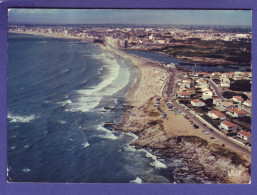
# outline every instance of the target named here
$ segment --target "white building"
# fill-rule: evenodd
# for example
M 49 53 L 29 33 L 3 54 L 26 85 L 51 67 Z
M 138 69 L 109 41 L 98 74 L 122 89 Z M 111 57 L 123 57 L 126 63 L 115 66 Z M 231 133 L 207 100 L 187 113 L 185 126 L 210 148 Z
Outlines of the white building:
M 215 104 L 217 106 L 223 101 L 219 98 L 214 98 L 213 100 L 213 104 Z
M 237 131 L 237 125 L 228 121 L 222 121 L 220 124 L 220 128 L 223 129 L 227 130 L 228 131 Z
M 202 97 L 204 100 L 208 99 L 212 99 L 213 95 L 213 92 L 208 89 L 204 89 L 206 90 L 203 90 Z
M 237 133 L 237 136 L 241 138 L 246 141 L 251 141 L 251 133 L 249 132 L 243 131 L 241 131 Z
M 250 100 L 246 100 L 246 102 L 245 100 L 243 104 L 247 106 L 247 107 L 251 107 L 252 105 Z
M 182 98 L 190 98 L 191 95 L 192 94 L 186 91 L 182 91 L 178 93 L 178 96 Z
M 201 107 L 205 106 L 205 103 L 202 101 L 198 99 L 193 99 L 195 100 L 191 100 L 191 105 L 197 107 Z
M 237 103 L 241 103 L 245 100 L 240 96 L 233 96 L 232 100 Z
M 231 108 L 230 110 L 229 108 L 227 113 L 232 116 L 237 118 L 241 117 L 245 117 L 246 113 L 243 111 L 235 108 Z
M 217 119 L 224 120 L 226 119 L 226 116 L 222 113 L 218 111 L 214 110 L 210 111 L 209 111 L 207 115 L 211 118 L 213 119 Z

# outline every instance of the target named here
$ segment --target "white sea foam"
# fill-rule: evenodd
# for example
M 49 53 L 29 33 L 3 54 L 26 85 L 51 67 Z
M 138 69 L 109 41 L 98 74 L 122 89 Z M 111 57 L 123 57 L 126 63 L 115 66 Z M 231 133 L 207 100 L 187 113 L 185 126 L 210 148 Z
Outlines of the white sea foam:
M 72 101 L 70 100 L 64 100 L 66 101 L 58 102 L 56 103 L 62 105 L 60 106 L 65 106 L 67 104 L 72 104 Z
M 133 146 L 129 145 L 126 145 L 123 147 L 125 151 L 135 152 L 136 150 L 137 149 Z
M 104 135 L 100 135 L 99 137 L 109 139 L 116 140 L 117 138 L 111 131 L 105 128 L 101 125 L 98 125 L 96 129 L 96 130 L 101 131 L 105 133 Z
M 136 183 L 141 184 L 142 183 L 142 179 L 138 177 L 134 180 L 130 181 L 130 183 Z
M 124 133 L 127 135 L 128 135 L 134 138 L 132 141 L 132 142 L 136 140 L 137 138 L 138 140 L 138 136 L 130 132 L 125 132 L 127 133 L 123 132 Z
M 27 148 L 31 145 L 25 145 L 24 148 Z
M 21 172 L 23 172 L 27 173 L 31 171 L 29 168 L 25 168 L 21 170 L 23 171 Z
M 155 161 L 149 164 L 151 165 L 158 169 L 161 168 L 167 168 L 167 166 L 161 162 L 156 159 L 158 158 L 146 150 L 144 149 L 140 149 L 139 151 L 145 152 L 146 156 L 147 157 L 152 159 L 153 160 Z
M 67 122 L 63 120 L 59 120 L 58 123 L 62 124 L 66 124 Z
M 163 168 L 167 168 L 167 166 L 159 161 L 157 160 L 149 164 L 157 168 L 158 169 Z
M 70 111 L 75 112 L 77 111 L 86 112 L 91 110 L 98 106 L 103 97 L 112 95 L 116 93 L 118 91 L 126 86 L 129 81 L 129 77 L 128 70 L 124 67 L 121 71 L 120 65 L 117 61 L 117 59 L 111 54 L 107 53 L 103 53 L 99 55 L 94 55 L 93 57 L 99 60 L 104 64 L 102 68 L 106 69 L 106 74 L 104 74 L 101 78 L 102 80 L 103 81 L 92 87 L 87 89 L 77 90 L 76 93 L 79 96 L 74 100 L 73 100 L 72 104 L 67 107 L 66 111 Z M 101 72 L 101 68 L 97 71 Z
M 87 142 L 86 142 L 82 144 L 84 148 L 88 147 L 90 144 Z
M 10 149 L 13 150 L 17 147 L 15 146 L 11 146 Z
M 35 115 L 25 116 L 11 115 L 13 114 L 9 113 L 8 114 L 7 118 L 11 120 L 8 122 L 13 123 L 28 123 L 33 120 L 37 118 L 36 117 Z

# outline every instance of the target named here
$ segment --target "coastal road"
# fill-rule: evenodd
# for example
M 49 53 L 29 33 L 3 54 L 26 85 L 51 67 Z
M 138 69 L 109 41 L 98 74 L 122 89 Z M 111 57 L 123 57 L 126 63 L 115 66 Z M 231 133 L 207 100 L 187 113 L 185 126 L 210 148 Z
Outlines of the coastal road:
M 173 99 L 172 104 L 176 107 L 180 110 L 180 111 L 184 113 L 189 117 L 190 117 L 193 122 L 199 126 L 199 129 L 208 131 L 210 134 L 210 136 L 212 136 L 220 140 L 220 142 L 224 143 L 225 145 L 229 145 L 233 147 L 235 150 L 236 151 L 240 152 L 248 156 L 252 155 L 251 154 L 251 152 L 247 151 L 249 150 L 237 144 L 232 141 L 228 140 L 225 135 L 223 136 L 214 131 L 211 130 L 207 127 L 197 118 L 190 112 L 183 107 L 175 101 Z

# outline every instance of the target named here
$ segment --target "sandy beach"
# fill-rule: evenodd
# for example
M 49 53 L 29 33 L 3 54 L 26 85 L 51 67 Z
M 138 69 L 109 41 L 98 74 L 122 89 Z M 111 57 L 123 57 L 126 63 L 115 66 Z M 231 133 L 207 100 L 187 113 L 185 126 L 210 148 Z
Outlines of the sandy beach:
M 228 154 L 233 153 L 232 148 L 221 148 L 220 143 L 216 143 L 200 131 L 195 130 L 187 119 L 182 115 L 166 110 L 166 103 L 163 96 L 163 90 L 170 74 L 164 67 L 159 66 L 157 62 L 147 59 L 126 53 L 107 44 L 106 46 L 98 45 L 103 49 L 121 57 L 129 60 L 138 68 L 140 75 L 137 82 L 129 92 L 128 101 L 131 108 L 124 113 L 123 120 L 114 128 L 137 134 L 139 138 L 132 143 L 137 147 L 143 147 L 156 150 L 167 157 L 178 156 L 184 158 L 188 165 L 192 167 L 193 173 L 202 177 L 206 176 L 220 183 L 248 183 L 250 179 L 250 175 L 248 171 L 249 162 L 247 161 L 242 164 L 235 163 L 229 158 L 219 153 L 219 150 L 228 150 Z M 56 34 L 36 33 L 33 32 L 25 34 L 31 34 L 54 37 L 58 38 L 81 39 L 80 37 L 67 36 L 60 34 Z M 154 105 L 157 98 L 161 98 L 160 108 L 167 113 L 167 118 L 161 118 L 161 113 Z M 181 142 L 177 143 L 177 137 L 181 138 Z M 195 167 L 196 164 L 200 166 Z

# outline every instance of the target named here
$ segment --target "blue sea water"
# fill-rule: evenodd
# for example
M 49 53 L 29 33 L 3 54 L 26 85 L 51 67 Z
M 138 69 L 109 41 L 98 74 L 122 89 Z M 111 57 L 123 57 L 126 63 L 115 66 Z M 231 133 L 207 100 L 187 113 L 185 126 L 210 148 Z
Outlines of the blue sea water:
M 103 124 L 107 121 L 119 121 L 123 112 L 122 105 L 126 100 L 125 95 L 137 79 L 138 71 L 130 62 L 103 50 L 97 46 L 77 40 L 52 38 L 40 36 L 20 34 L 8 34 L 8 182 L 59 182 L 82 183 L 127 183 L 131 182 L 142 183 L 171 183 L 175 182 L 190 183 L 200 183 L 204 181 L 192 175 L 188 175 L 183 178 L 176 178 L 172 175 L 176 169 L 183 169 L 187 166 L 179 159 L 165 159 L 154 155 L 143 149 L 137 150 L 128 144 L 137 136 L 131 134 L 104 128 Z M 114 110 L 104 110 L 106 106 L 114 108 Z

